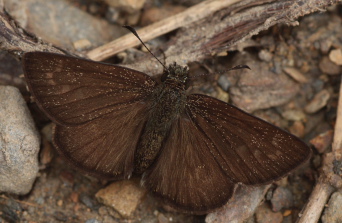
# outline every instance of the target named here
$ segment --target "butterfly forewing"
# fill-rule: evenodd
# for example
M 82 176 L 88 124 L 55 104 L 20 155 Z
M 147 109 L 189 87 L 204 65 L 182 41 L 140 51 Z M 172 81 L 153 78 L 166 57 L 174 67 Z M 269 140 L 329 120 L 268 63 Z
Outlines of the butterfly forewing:
M 134 153 L 142 130 L 147 118 L 149 104 L 137 102 L 130 107 L 123 109 L 114 111 L 97 119 L 91 121 L 81 125 L 66 127 L 59 125 L 56 126 L 54 132 L 54 142 L 55 146 L 62 156 L 66 158 L 71 164 L 86 173 L 105 178 L 120 179 L 129 178 L 132 173 L 134 166 Z
M 40 52 L 24 53 L 23 60 L 23 64 L 25 76 L 30 90 L 40 108 L 56 123 L 63 125 L 75 125 L 84 123 L 116 110 L 123 109 L 129 107 L 134 103 L 142 100 L 150 94 L 156 84 L 156 82 L 144 73 L 126 68 L 63 55 Z
M 296 137 L 275 126 L 249 114 L 231 105 L 210 97 L 202 95 L 189 95 L 188 102 L 187 113 L 196 127 L 196 130 L 201 132 L 207 144 L 211 154 L 219 165 L 222 171 L 234 182 L 240 182 L 248 185 L 263 184 L 271 182 L 284 176 L 310 158 L 311 150 L 306 144 Z
M 97 176 L 116 179 L 127 178 L 131 175 L 134 167 L 133 162 L 134 153 L 138 139 L 147 119 L 150 103 L 147 99 L 153 90 L 156 82 L 144 73 L 125 68 L 52 53 L 35 52 L 24 54 L 23 65 L 26 79 L 30 90 L 39 106 L 57 125 L 54 131 L 54 144 L 57 149 L 72 165 L 77 167 L 84 172 Z

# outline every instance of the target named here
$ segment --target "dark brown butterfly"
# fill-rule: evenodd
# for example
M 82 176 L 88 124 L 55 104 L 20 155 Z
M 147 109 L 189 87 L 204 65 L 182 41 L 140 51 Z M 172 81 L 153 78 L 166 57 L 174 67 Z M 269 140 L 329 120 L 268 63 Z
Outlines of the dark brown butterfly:
M 38 105 L 56 125 L 53 140 L 56 148 L 69 162 L 84 172 L 100 177 L 115 179 L 127 179 L 133 174 L 142 174 L 142 184 L 165 202 L 178 210 L 199 214 L 208 212 L 225 204 L 231 198 L 236 184 L 240 182 L 246 185 L 257 185 L 270 183 L 286 175 L 308 159 L 311 153 L 310 148 L 298 138 L 278 128 L 231 105 L 208 96 L 197 94 L 186 95 L 186 89 L 189 81 L 187 68 L 172 63 L 165 71 L 160 84 L 144 73 L 126 68 L 63 55 L 39 52 L 30 52 L 23 55 L 23 67 L 28 86 Z

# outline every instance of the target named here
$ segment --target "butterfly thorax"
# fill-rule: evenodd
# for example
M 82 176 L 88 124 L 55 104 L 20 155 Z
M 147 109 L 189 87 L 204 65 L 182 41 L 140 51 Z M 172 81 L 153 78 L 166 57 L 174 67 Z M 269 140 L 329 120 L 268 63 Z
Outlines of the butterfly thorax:
M 163 83 L 156 87 L 150 98 L 151 102 L 151 108 L 149 111 L 149 117 L 141 136 L 136 151 L 134 159 L 134 172 L 139 174 L 144 172 L 154 161 L 158 155 L 162 147 L 164 142 L 168 135 L 173 124 L 184 111 L 186 102 L 186 96 L 185 91 L 188 72 L 187 68 L 174 64 L 169 67 L 167 75 L 164 79 L 162 78 Z

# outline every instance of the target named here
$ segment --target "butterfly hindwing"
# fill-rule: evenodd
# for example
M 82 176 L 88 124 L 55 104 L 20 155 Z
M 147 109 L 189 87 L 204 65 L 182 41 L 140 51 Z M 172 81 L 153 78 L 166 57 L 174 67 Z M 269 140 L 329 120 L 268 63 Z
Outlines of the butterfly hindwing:
M 33 52 L 31 53 L 25 53 L 22 60 L 24 69 L 24 73 L 30 90 L 40 108 L 56 123 L 62 125 L 73 125 L 82 124 L 106 114 L 110 113 L 114 110 L 118 110 L 126 108 L 130 106 L 134 103 L 142 100 L 150 94 L 156 84 L 154 80 L 144 73 L 130 69 L 103 63 L 58 54 L 39 52 Z
M 194 123 L 186 117 L 180 117 L 173 125 L 159 156 L 151 167 L 144 173 L 142 181 L 144 186 L 157 196 L 162 198 L 163 201 L 178 210 L 185 211 L 197 214 L 203 214 L 209 211 L 224 205 L 234 192 L 234 183 L 227 177 L 211 154 L 205 139 L 200 131 L 196 131 Z

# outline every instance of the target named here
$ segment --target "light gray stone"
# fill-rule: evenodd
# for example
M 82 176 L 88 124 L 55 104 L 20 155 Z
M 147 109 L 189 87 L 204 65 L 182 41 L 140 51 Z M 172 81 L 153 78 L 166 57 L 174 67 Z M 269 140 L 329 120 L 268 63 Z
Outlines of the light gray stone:
M 35 126 L 27 106 L 18 89 L 10 86 L 0 86 L 0 192 L 8 192 L 22 195 L 28 193 L 31 189 L 38 172 L 38 154 L 40 141 L 38 132 L 36 131 Z
M 66 0 L 24 0 L 6 0 L 5 5 L 6 9 L 21 25 L 23 27 L 49 43 L 69 49 L 75 47 L 77 48 L 79 41 L 88 41 L 90 45 L 86 48 L 92 48 L 108 42 L 128 32 L 127 30 L 117 25 L 111 25 L 106 21 L 90 15 Z
M 324 213 L 321 220 L 322 220 L 323 223 L 338 223 L 342 222 L 342 214 L 341 210 L 342 202 L 342 192 L 341 190 L 332 194 L 327 206 L 324 211 Z
M 246 186 L 242 184 L 237 187 L 237 188 L 234 194 L 227 204 L 221 208 L 214 212 L 210 213 L 206 216 L 205 223 L 225 223 L 227 222 L 232 223 L 240 223 L 245 221 L 252 216 L 257 208 L 260 204 L 264 197 L 270 185 L 259 186 L 255 187 L 251 186 Z

